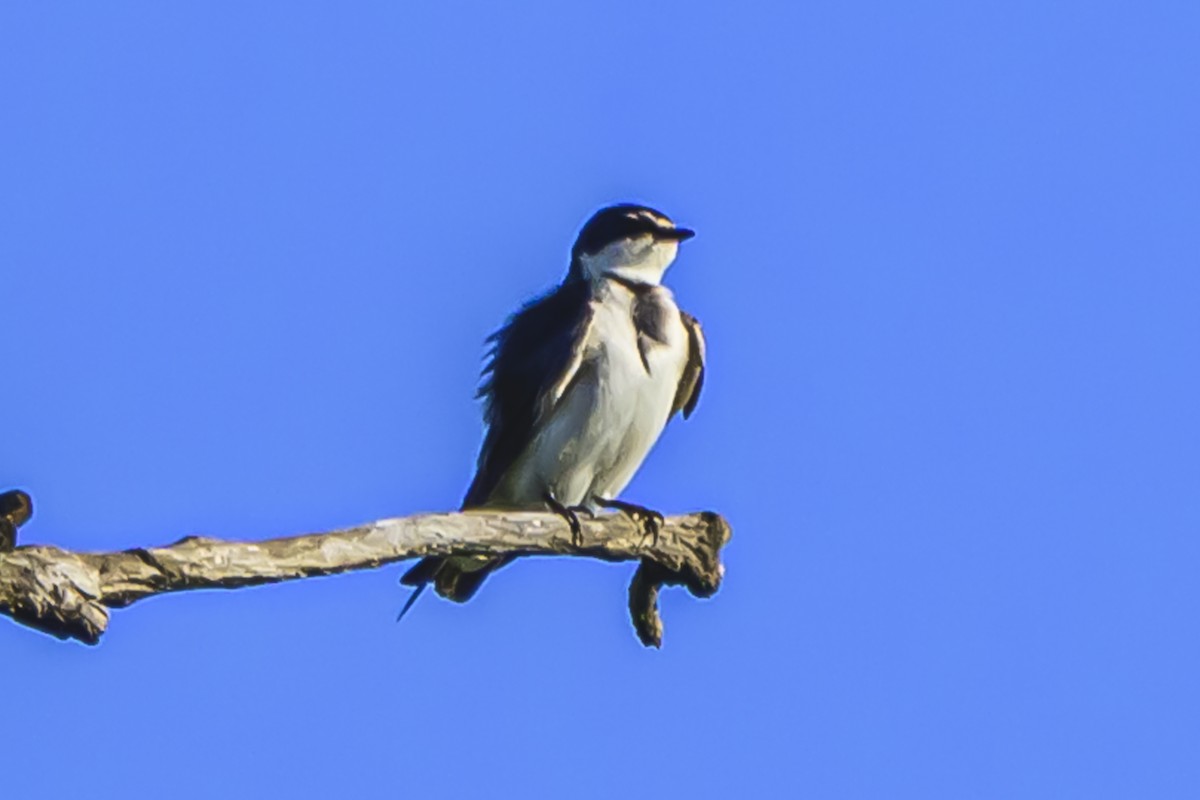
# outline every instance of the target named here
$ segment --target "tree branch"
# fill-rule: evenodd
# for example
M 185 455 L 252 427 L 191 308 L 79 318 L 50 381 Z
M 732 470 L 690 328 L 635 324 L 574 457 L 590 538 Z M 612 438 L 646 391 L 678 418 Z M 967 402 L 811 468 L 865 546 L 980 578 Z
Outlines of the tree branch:
M 155 594 L 196 589 L 228 589 L 371 568 L 415 557 L 452 554 L 589 556 L 609 561 L 640 561 L 629 592 L 630 613 L 639 639 L 646 645 L 661 646 L 662 626 L 656 599 L 662 585 L 684 585 L 694 596 L 709 597 L 718 589 L 723 572 L 718 553 L 731 536 L 729 526 L 720 516 L 707 512 L 668 518 L 655 542 L 624 514 L 582 521 L 582 542 L 575 546 L 567 523 L 557 515 L 525 512 L 476 511 L 451 514 L 429 514 L 379 521 L 341 530 L 255 542 L 238 542 L 190 536 L 168 546 L 103 553 L 76 553 L 49 546 L 23 546 L 0 554 L 0 612 L 19 622 L 58 637 L 96 644 L 108 625 L 109 611 Z

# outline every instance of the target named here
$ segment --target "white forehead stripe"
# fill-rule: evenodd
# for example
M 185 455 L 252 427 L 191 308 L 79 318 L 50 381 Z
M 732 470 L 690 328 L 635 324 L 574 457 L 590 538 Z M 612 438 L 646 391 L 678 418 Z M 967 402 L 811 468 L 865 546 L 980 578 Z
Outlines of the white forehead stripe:
M 644 210 L 628 215 L 629 219 L 644 219 L 650 221 L 656 226 L 661 228 L 674 229 L 675 225 L 671 220 L 647 210 Z

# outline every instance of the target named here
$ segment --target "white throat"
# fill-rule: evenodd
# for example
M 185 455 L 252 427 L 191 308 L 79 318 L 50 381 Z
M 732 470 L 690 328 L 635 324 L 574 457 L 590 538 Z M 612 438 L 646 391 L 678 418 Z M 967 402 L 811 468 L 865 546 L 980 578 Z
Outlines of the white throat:
M 585 276 L 592 281 L 602 280 L 606 275 L 614 275 L 627 281 L 657 285 L 661 283 L 664 273 L 676 257 L 679 243 L 672 241 L 654 240 L 649 234 L 632 238 L 621 239 L 608 245 L 595 254 L 580 254 L 579 259 Z

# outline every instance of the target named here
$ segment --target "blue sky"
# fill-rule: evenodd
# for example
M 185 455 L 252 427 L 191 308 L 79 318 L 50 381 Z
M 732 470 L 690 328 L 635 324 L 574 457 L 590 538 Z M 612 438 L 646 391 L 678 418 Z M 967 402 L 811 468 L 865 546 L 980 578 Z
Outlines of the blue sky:
M 697 415 L 670 428 L 625 496 L 670 511 L 718 509 L 734 524 L 725 588 L 710 602 L 668 593 L 664 650 L 641 649 L 623 611 L 630 567 L 573 560 L 516 563 L 463 608 L 427 598 L 397 627 L 400 568 L 249 590 L 155 598 L 115 614 L 105 642 L 91 649 L 0 624 L 0 685 L 5 687 L 4 791 L 14 797 L 115 796 L 134 783 L 192 797 L 353 792 L 357 796 L 770 796 L 928 798 L 1195 797 L 1200 790 L 1200 581 L 1199 219 L 1200 215 L 1200 12 L 1193 3 L 982 2 L 709 4 L 203 3 L 7 4 L 0 12 L 0 245 L 7 375 L 0 485 L 30 488 L 38 510 L 23 539 L 88 550 L 164 543 L 190 533 L 259 539 L 458 505 L 482 434 L 473 392 L 486 336 L 522 300 L 559 280 L 578 224 L 609 201 L 648 201 L 699 232 L 668 277 L 681 303 L 706 324 L 711 369 Z

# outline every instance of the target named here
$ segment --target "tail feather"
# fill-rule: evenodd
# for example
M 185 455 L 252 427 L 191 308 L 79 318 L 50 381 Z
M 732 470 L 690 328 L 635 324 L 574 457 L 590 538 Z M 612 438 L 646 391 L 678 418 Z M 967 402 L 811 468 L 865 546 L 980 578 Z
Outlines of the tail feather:
M 399 582 L 403 585 L 420 587 L 433 580 L 446 559 L 438 557 L 425 557 L 404 573 Z
M 428 584 L 424 582 L 415 588 L 410 595 L 396 618 L 396 622 L 400 622 L 412 607 L 423 592 Z
M 423 558 L 404 573 L 400 580 L 402 585 L 415 587 L 397 617 L 397 622 L 406 615 L 429 584 L 433 584 L 438 595 L 455 602 L 465 603 L 475 595 L 486 578 L 494 571 L 506 565 L 513 560 L 513 556 L 490 558 L 475 556 L 449 557 L 432 556 Z M 478 502 L 470 502 L 471 498 L 486 489 L 481 483 L 481 477 L 477 475 L 463 508 L 482 505 Z
M 462 603 L 471 600 L 489 574 L 512 561 L 511 555 L 502 558 L 490 559 L 475 557 L 427 557 L 422 559 L 401 577 L 400 584 L 415 587 L 396 620 L 401 619 L 409 611 L 425 588 L 432 582 L 438 595 L 455 602 Z
M 505 556 L 497 558 L 490 559 L 481 565 L 465 569 L 449 561 L 441 573 L 445 574 L 452 573 L 453 577 L 446 580 L 444 592 L 440 574 L 437 586 L 439 594 L 455 602 L 464 603 L 468 601 L 475 595 L 486 578 L 495 571 L 505 566 L 513 560 L 515 556 Z

